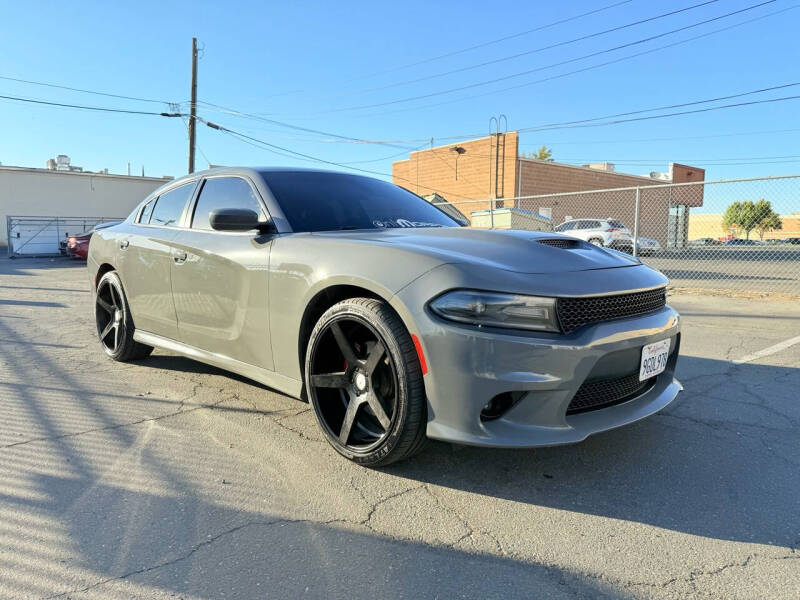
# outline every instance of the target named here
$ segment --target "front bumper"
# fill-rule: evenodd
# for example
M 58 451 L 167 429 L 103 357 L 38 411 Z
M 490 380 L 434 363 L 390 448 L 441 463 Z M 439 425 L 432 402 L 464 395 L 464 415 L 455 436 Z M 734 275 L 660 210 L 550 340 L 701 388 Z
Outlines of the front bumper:
M 649 314 L 589 325 L 568 334 L 539 333 L 461 326 L 440 320 L 425 310 L 413 315 L 428 366 L 425 384 L 429 405 L 427 434 L 430 438 L 472 445 L 499 447 L 538 447 L 579 442 L 590 435 L 634 422 L 660 410 L 675 399 L 682 387 L 674 376 L 680 341 L 680 319 L 676 311 L 667 306 Z M 672 340 L 667 368 L 647 390 L 621 403 L 576 414 L 567 414 L 567 406 L 584 381 L 625 376 L 638 371 L 642 345 L 666 339 Z M 481 420 L 481 411 L 490 399 L 505 392 L 516 392 L 517 402 L 498 419 Z

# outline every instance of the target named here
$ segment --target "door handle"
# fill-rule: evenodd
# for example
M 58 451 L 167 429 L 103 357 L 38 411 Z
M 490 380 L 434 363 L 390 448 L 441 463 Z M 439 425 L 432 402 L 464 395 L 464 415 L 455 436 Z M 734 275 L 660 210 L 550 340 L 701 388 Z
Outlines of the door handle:
M 177 263 L 182 263 L 186 261 L 188 256 L 186 252 L 177 252 L 174 256 L 174 262 Z
M 120 242 L 120 249 L 122 250 L 126 249 L 129 245 L 130 244 L 129 240 L 124 240 Z

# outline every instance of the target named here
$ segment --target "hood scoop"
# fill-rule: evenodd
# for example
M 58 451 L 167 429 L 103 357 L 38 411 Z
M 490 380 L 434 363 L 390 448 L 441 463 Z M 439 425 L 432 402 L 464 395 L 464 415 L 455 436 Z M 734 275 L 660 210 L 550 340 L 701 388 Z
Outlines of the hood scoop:
M 581 247 L 581 242 L 576 239 L 554 238 L 544 238 L 535 240 L 538 243 L 558 248 L 565 249 L 573 249 Z

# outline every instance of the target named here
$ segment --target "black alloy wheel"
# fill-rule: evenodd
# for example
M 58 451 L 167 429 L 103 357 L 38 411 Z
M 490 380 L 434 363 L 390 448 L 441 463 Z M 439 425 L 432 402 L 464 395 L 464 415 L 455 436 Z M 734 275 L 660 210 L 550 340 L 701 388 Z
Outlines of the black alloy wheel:
M 112 271 L 105 274 L 98 283 L 95 298 L 95 317 L 98 336 L 101 346 L 107 355 L 116 361 L 127 361 L 146 357 L 153 351 L 152 347 L 134 341 L 133 337 L 134 329 L 132 320 L 120 279 L 116 273 Z
M 328 310 L 321 318 L 311 335 L 306 362 L 306 384 L 310 400 L 325 436 L 337 451 L 358 463 L 371 466 L 387 464 L 413 454 L 421 448 L 424 438 L 426 406 L 420 367 L 411 338 L 399 318 L 385 303 L 369 298 L 358 298 L 343 301 Z

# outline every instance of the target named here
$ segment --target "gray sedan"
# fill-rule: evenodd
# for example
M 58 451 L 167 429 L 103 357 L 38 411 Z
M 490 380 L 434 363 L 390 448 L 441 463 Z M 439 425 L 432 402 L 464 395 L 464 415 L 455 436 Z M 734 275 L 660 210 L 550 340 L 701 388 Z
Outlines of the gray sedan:
M 674 400 L 682 386 L 673 377 L 680 344 L 679 315 L 666 304 L 666 278 L 629 255 L 554 233 L 479 230 L 462 227 L 447 213 L 400 187 L 370 178 L 314 170 L 225 168 L 196 173 L 165 185 L 143 201 L 122 224 L 96 232 L 90 244 L 88 266 L 94 292 L 96 326 L 102 350 L 114 361 L 144 359 L 156 347 L 226 369 L 311 403 L 325 437 L 341 455 L 366 466 L 384 465 L 418 452 L 427 438 L 494 447 L 527 447 L 572 443 L 652 414 Z

